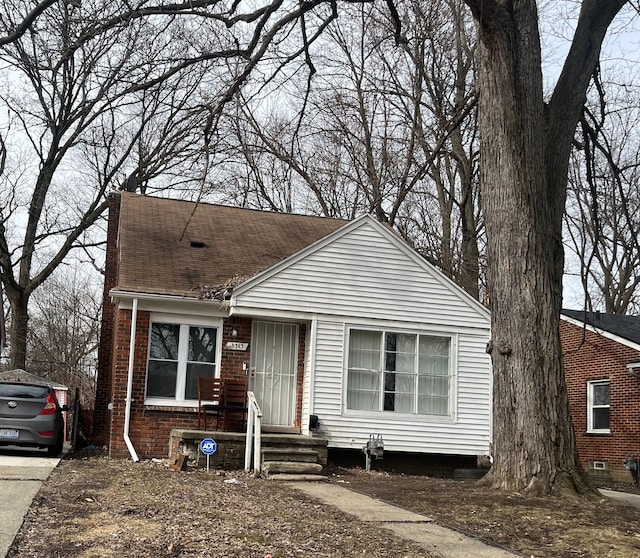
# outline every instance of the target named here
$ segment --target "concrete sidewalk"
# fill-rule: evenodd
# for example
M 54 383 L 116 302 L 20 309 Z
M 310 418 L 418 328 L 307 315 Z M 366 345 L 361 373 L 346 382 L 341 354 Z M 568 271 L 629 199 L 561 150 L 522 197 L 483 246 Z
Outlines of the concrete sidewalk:
M 640 496 L 639 494 L 617 491 L 606 489 L 599 489 L 599 491 L 602 495 L 615 500 L 622 501 L 632 506 L 640 508 Z
M 345 487 L 331 483 L 291 482 L 290 486 L 342 511 L 355 516 L 362 521 L 376 524 L 380 527 L 391 531 L 397 536 L 416 543 L 432 553 L 442 558 L 509 558 L 518 555 L 484 543 L 477 539 L 437 525 L 433 519 L 350 490 Z
M 22 525 L 25 515 L 29 509 L 33 499 L 46 479 L 59 462 L 60 458 L 49 458 L 33 452 L 23 454 L 12 452 L 8 455 L 4 453 L 0 456 L 0 558 L 5 557 L 17 533 Z

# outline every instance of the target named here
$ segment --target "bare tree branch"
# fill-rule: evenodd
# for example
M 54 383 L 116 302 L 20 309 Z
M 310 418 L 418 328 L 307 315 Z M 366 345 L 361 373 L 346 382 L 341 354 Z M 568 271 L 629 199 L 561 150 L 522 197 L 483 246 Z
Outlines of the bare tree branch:
M 12 28 L 14 29 L 6 30 L 9 32 L 4 36 L 0 37 L 0 46 L 12 43 L 21 38 L 27 31 L 38 17 L 50 7 L 58 2 L 60 0 L 44 0 L 37 3 L 35 7 L 28 13 L 24 17 L 21 22 Z

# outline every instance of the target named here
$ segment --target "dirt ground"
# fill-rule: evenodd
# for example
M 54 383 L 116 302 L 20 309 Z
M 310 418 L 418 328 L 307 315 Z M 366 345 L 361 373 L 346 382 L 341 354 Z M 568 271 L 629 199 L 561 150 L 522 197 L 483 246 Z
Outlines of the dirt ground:
M 198 557 L 288 558 L 297 557 L 430 557 L 428 551 L 386 533 L 382 537 L 376 528 L 319 503 L 279 482 L 253 478 L 241 472 L 172 471 L 163 463 L 111 460 L 95 453 L 68 455 L 57 467 L 36 497 L 7 558 L 63 557 L 94 558 L 117 556 L 141 558 Z M 479 487 L 475 482 L 364 471 L 360 469 L 333 469 L 329 481 L 435 518 L 437 522 L 527 556 L 568 558 L 581 557 L 634 557 L 640 555 L 640 509 L 603 498 L 595 500 L 563 500 L 555 498 L 524 498 L 517 494 L 504 494 Z

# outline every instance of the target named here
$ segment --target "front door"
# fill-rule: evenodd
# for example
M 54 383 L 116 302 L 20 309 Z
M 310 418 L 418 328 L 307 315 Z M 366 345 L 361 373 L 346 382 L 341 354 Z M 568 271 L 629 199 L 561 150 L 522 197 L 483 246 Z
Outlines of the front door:
M 254 321 L 252 334 L 251 367 L 251 387 L 263 414 L 263 424 L 269 426 L 293 427 L 295 418 L 296 386 L 296 375 L 298 352 L 298 324 Z

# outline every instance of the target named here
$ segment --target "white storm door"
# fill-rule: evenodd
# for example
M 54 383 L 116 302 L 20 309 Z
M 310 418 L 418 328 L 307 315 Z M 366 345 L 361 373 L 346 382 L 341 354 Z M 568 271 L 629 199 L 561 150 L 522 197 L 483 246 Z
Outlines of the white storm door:
M 293 427 L 295 416 L 296 390 L 296 375 L 298 352 L 298 324 L 253 321 L 253 327 L 251 348 L 252 388 L 263 414 L 263 425 Z

